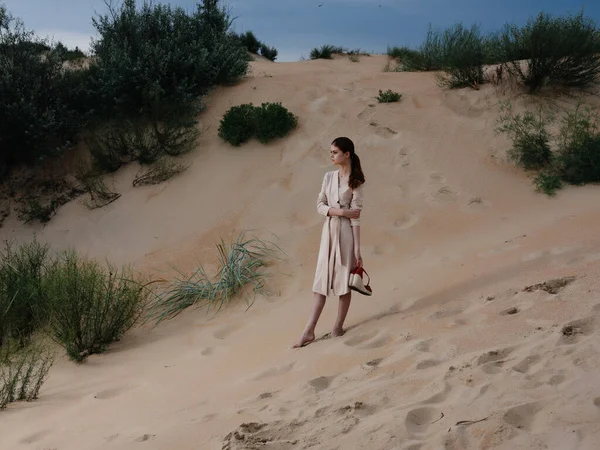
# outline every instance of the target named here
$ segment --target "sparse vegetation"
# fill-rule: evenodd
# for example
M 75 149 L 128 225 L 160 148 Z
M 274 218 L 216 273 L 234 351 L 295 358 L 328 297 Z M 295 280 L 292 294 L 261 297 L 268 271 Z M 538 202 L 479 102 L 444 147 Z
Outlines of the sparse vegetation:
M 267 143 L 276 138 L 285 136 L 297 126 L 297 117 L 279 103 L 262 103 L 260 107 L 254 107 L 251 103 L 234 106 L 227 111 L 220 123 L 219 130 L 219 136 L 226 141 L 235 146 L 238 146 L 247 141 L 255 135 L 261 143 Z
M 377 99 L 379 103 L 388 103 L 397 102 L 401 99 L 401 94 L 391 90 L 392 89 L 389 89 L 385 91 L 379 90 L 379 95 L 375 98 Z
M 126 267 L 119 270 L 109 264 L 106 268 L 92 260 L 84 260 L 73 251 L 67 251 L 60 254 L 56 260 L 48 267 L 48 272 L 43 282 L 43 287 L 48 299 L 49 334 L 53 339 L 64 347 L 72 360 L 79 362 L 85 359 L 88 355 L 105 351 L 109 344 L 120 339 L 123 334 L 134 324 L 141 314 L 149 295 L 148 288 L 134 277 L 132 270 Z
M 536 190 L 552 195 L 565 183 L 578 185 L 600 182 L 600 118 L 596 109 L 579 106 L 574 111 L 568 111 L 562 115 L 560 130 L 555 136 L 546 129 L 554 119 L 554 114 L 545 111 L 540 107 L 535 113 L 528 111 L 522 115 L 513 113 L 509 103 L 502 106 L 504 112 L 500 117 L 498 131 L 508 133 L 514 143 L 508 155 L 520 166 L 528 170 L 533 170 L 537 172 L 534 179 Z M 554 150 L 550 147 L 554 142 Z
M 528 111 L 523 114 L 514 113 L 512 106 L 508 101 L 501 104 L 501 114 L 499 118 L 499 125 L 496 130 L 498 133 L 507 133 L 513 142 L 513 146 L 508 153 L 509 157 L 518 165 L 527 170 L 538 170 L 543 168 L 550 162 L 552 155 L 550 147 L 550 141 L 551 137 L 546 128 L 549 123 L 553 120 L 553 116 L 550 112 L 545 110 L 540 106 L 536 113 Z
M 121 196 L 119 193 L 111 191 L 106 185 L 101 175 L 96 174 L 92 172 L 93 173 L 87 173 L 80 177 L 80 181 L 85 191 L 89 194 L 90 198 L 89 201 L 83 202 L 88 209 L 95 209 L 103 207 L 113 202 Z
M 24 349 L 22 348 L 13 353 L 11 352 L 0 355 L 0 410 L 4 409 L 8 404 L 18 401 L 25 401 L 29 402 L 37 399 L 40 390 L 47 377 L 50 369 L 54 362 L 54 355 L 48 348 L 37 345 Z
M 133 186 L 155 185 L 168 180 L 187 169 L 188 165 L 174 161 L 172 158 L 164 157 L 157 161 L 149 168 L 138 174 L 132 182 Z
M 283 252 L 276 244 L 256 238 L 246 238 L 246 233 L 238 233 L 236 240 L 228 244 L 223 240 L 217 245 L 218 257 L 218 271 L 214 277 L 210 277 L 201 265 L 190 277 L 180 272 L 181 277 L 170 283 L 166 291 L 157 297 L 150 308 L 147 320 L 152 320 L 158 323 L 176 316 L 187 308 L 193 306 L 219 310 L 230 303 L 233 298 L 244 291 L 250 289 L 245 295 L 246 301 L 250 304 L 256 294 L 266 293 L 265 279 L 267 275 L 261 269 L 266 266 L 269 258 L 277 256 Z
M 278 53 L 276 47 L 271 47 L 257 39 L 252 31 L 248 31 L 237 36 L 236 34 L 237 38 L 241 43 L 250 53 L 255 54 L 259 54 L 264 57 L 272 61 L 276 60 Z
M 503 62 L 508 72 L 519 80 L 532 92 L 551 84 L 569 87 L 587 87 L 597 82 L 600 75 L 600 31 L 592 19 L 584 17 L 583 13 L 573 16 L 553 17 L 545 13 L 540 13 L 535 19 L 531 19 L 522 27 L 508 24 L 500 34 L 499 41 L 499 60 Z

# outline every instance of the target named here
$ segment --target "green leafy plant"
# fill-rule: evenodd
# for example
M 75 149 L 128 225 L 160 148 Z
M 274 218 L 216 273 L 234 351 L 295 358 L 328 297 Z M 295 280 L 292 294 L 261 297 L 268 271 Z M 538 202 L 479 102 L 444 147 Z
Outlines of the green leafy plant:
M 528 111 L 523 114 L 515 114 L 510 103 L 505 102 L 501 104 L 501 114 L 498 120 L 498 126 L 495 130 L 499 133 L 507 133 L 513 142 L 513 146 L 508 153 L 509 157 L 520 166 L 527 170 L 535 170 L 543 168 L 551 161 L 552 153 L 550 146 L 550 142 L 551 136 L 545 127 L 554 120 L 554 116 L 540 106 L 536 113 Z
M 274 139 L 284 137 L 297 127 L 298 121 L 297 117 L 279 103 L 263 103 L 260 108 L 256 108 L 254 115 L 255 117 L 255 128 L 254 132 L 256 136 L 261 143 L 267 143 Z
M 226 113 L 220 122 L 218 133 L 220 137 L 234 146 L 239 146 L 250 139 L 255 134 L 255 107 L 251 104 L 244 104 L 231 107 Z
M 379 90 L 379 95 L 375 98 L 377 99 L 379 103 L 387 103 L 398 102 L 401 98 L 401 94 L 396 92 L 389 89 L 385 91 Z
M 106 268 L 94 261 L 81 259 L 74 251 L 64 251 L 48 269 L 48 273 L 44 280 L 43 287 L 48 297 L 49 333 L 51 337 L 65 348 L 69 357 L 73 360 L 79 362 L 85 359 L 88 355 L 105 351 L 110 343 L 120 339 L 127 330 L 132 327 L 141 314 L 149 295 L 147 287 L 135 278 L 132 270 L 127 267 L 118 270 L 109 264 Z

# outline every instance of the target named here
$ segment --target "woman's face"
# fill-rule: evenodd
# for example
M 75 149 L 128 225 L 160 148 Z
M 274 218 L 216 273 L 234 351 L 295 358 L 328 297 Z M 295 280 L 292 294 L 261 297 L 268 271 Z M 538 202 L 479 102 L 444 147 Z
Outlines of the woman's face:
M 348 160 L 349 159 L 350 153 L 345 153 L 335 146 L 331 144 L 330 152 L 330 156 L 333 164 L 336 165 L 341 165 L 345 164 Z

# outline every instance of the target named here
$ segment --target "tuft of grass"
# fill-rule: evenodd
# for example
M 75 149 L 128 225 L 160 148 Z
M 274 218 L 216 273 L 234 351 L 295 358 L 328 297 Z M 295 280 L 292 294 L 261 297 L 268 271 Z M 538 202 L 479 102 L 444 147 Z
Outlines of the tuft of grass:
M 149 295 L 148 288 L 135 279 L 132 270 L 127 267 L 118 270 L 109 264 L 106 269 L 95 261 L 82 259 L 73 251 L 64 251 L 48 269 L 48 273 L 44 280 L 43 287 L 48 297 L 49 333 L 54 340 L 65 348 L 70 359 L 80 362 L 91 354 L 104 352 L 109 344 L 119 339 L 128 329 L 132 327 L 141 314 Z
M 165 292 L 158 296 L 150 308 L 147 320 L 154 320 L 157 324 L 164 320 L 171 319 L 189 307 L 207 307 L 207 311 L 214 308 L 217 312 L 230 303 L 234 297 L 244 290 L 250 289 L 253 297 L 266 292 L 265 279 L 267 275 L 261 270 L 267 263 L 268 257 L 277 257 L 282 251 L 276 244 L 256 238 L 246 238 L 245 233 L 241 231 L 234 242 L 228 244 L 222 239 L 220 244 L 216 245 L 218 255 L 219 267 L 218 271 L 214 277 L 210 277 L 201 265 L 192 275 L 187 277 L 180 272 L 181 277 L 170 283 Z M 246 294 L 246 300 L 251 304 L 249 294 Z
M 16 353 L 0 356 L 0 410 L 4 409 L 8 404 L 18 401 L 25 401 L 29 402 L 38 398 L 39 391 L 47 378 L 50 369 L 54 362 L 54 353 L 48 349 L 40 346 L 31 346 L 26 349 L 20 349 Z
M 171 159 L 164 157 L 157 161 L 148 169 L 136 175 L 132 183 L 134 187 L 139 186 L 159 184 L 172 178 L 176 175 L 183 172 L 188 168 L 188 164 L 179 163 Z
M 385 91 L 379 90 L 379 95 L 375 98 L 377 99 L 379 103 L 387 103 L 398 102 L 400 99 L 402 95 L 401 94 L 396 92 L 389 89 Z
M 343 53 L 343 49 L 339 47 L 335 47 L 331 45 L 326 44 L 318 48 L 313 48 L 310 53 L 310 60 L 321 59 L 332 59 L 334 53 Z

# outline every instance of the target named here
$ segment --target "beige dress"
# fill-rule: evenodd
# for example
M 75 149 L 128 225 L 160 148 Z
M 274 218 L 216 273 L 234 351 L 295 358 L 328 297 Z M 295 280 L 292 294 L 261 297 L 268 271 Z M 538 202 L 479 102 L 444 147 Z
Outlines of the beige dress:
M 355 261 L 354 252 L 354 240 L 352 227 L 360 225 L 360 219 L 351 219 L 335 216 L 327 216 L 330 207 L 336 208 L 361 210 L 363 206 L 363 185 L 353 190 L 348 185 L 348 178 L 340 179 L 339 170 L 325 173 L 320 193 L 317 199 L 317 212 L 327 217 L 323 226 L 313 288 L 313 292 L 328 296 L 328 295 L 339 296 L 349 292 L 348 282 L 350 271 L 354 266 Z

